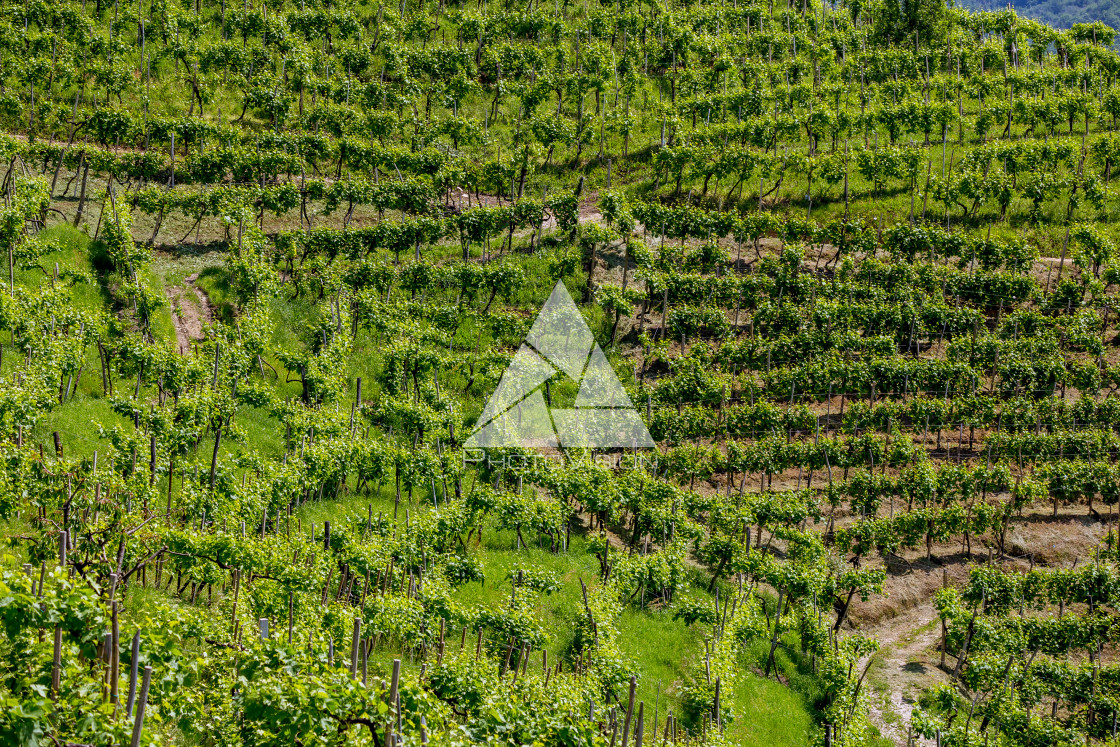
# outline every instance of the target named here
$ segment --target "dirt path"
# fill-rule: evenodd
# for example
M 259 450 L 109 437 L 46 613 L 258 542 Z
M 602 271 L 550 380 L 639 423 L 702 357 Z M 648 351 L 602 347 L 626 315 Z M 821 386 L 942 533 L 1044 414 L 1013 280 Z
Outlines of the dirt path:
M 872 705 L 870 718 L 884 736 L 900 747 L 905 747 L 912 713 L 920 691 L 949 678 L 938 667 L 940 654 L 937 648 L 940 637 L 939 617 L 931 602 L 918 605 L 896 617 L 864 632 L 876 638 L 881 646 L 869 676 L 873 683 Z M 915 744 L 926 745 L 927 741 L 916 739 Z
M 185 278 L 181 286 L 168 287 L 165 292 L 172 306 L 172 320 L 175 327 L 177 343 L 180 353 L 184 353 L 189 349 L 191 341 L 203 338 L 203 326 L 213 323 L 213 316 L 211 304 L 205 292 L 195 285 L 198 278 L 197 272 Z

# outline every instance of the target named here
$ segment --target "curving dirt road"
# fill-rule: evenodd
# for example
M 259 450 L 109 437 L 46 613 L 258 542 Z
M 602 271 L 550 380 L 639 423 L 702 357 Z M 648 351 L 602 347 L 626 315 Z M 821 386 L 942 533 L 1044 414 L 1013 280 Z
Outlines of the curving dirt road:
M 940 656 L 938 646 L 940 639 L 939 617 L 932 603 L 927 601 L 912 608 L 893 618 L 863 632 L 876 637 L 881 646 L 870 676 L 873 681 L 871 720 L 885 737 L 900 747 L 906 747 L 911 715 L 920 691 L 937 683 L 948 680 L 948 676 L 938 667 Z M 926 745 L 930 743 L 915 737 L 914 745 Z

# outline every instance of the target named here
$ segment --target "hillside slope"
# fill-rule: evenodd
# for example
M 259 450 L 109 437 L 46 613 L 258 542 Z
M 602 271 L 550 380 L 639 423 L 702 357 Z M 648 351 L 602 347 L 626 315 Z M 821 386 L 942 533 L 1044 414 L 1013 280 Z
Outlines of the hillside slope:
M 206 2 L 202 0 L 20 0 L 0 14 L 0 535 L 0 743 L 74 745 L 612 745 L 661 743 L 782 747 L 1115 745 L 1120 699 L 1115 652 L 1120 636 L 1120 296 L 1120 196 L 1110 183 L 1120 155 L 1120 58 L 1106 24 L 1051 28 L 1013 12 L 973 13 L 930 0 L 832 3 L 480 0 Z

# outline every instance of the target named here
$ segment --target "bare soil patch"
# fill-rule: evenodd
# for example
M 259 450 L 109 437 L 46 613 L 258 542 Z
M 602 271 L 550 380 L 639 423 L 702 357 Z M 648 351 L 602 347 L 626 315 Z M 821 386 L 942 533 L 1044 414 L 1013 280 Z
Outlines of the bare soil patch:
M 204 326 L 213 323 L 213 313 L 211 304 L 205 292 L 195 284 L 198 278 L 197 272 L 185 278 L 181 286 L 167 287 L 166 293 L 172 307 L 172 320 L 175 327 L 177 343 L 181 354 L 185 354 L 193 340 L 202 339 Z

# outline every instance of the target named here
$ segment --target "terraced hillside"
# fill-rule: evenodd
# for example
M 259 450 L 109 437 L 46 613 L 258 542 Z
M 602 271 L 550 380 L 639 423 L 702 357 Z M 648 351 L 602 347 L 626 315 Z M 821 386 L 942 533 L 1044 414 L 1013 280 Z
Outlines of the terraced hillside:
M 0 534 L 0 743 L 39 745 L 681 745 L 1022 747 L 1120 745 L 1120 466 L 1120 197 L 1110 182 L 1120 156 L 1120 57 L 1103 22 L 1058 31 L 1007 11 L 978 13 L 921 2 L 582 2 L 401 0 L 397 3 L 25 0 L 0 13 Z M 656 446 L 591 444 L 578 428 L 618 414 Z M 496 422 L 521 436 L 539 413 L 540 439 L 472 449 Z M 553 306 L 569 311 L 567 335 L 541 333 Z

